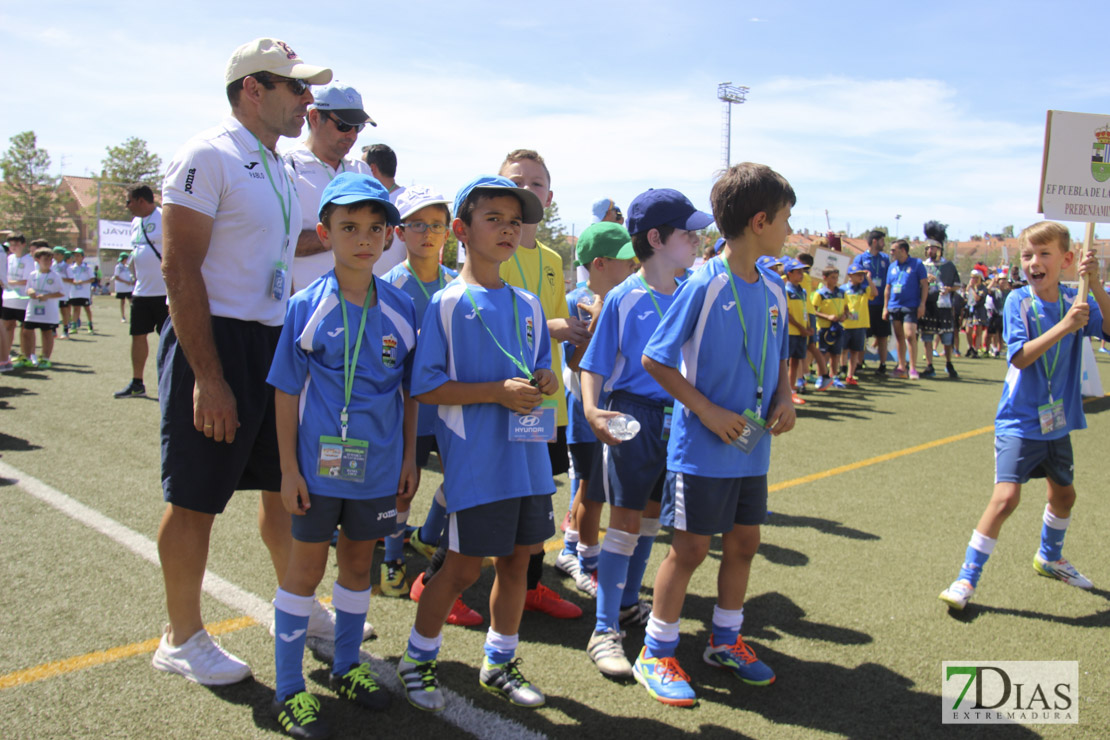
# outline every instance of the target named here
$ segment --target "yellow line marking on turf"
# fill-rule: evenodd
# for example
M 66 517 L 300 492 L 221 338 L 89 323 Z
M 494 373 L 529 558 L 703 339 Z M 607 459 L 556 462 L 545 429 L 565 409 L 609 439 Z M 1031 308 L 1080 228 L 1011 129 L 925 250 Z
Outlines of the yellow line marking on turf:
M 46 679 L 156 651 L 160 641 L 160 637 L 148 640 L 46 663 L 0 676 L 0 691 Z M 230 619 L 207 626 L 207 631 L 212 635 L 225 634 L 259 624 L 253 618 L 244 616 Z
M 774 492 L 839 475 L 926 450 L 975 437 L 994 431 L 994 424 L 889 453 L 888 453 L 782 482 L 769 486 L 768 491 Z M 1089 397 L 1082 400 L 1084 404 L 1099 400 L 1110 395 L 1106 394 L 1102 397 Z

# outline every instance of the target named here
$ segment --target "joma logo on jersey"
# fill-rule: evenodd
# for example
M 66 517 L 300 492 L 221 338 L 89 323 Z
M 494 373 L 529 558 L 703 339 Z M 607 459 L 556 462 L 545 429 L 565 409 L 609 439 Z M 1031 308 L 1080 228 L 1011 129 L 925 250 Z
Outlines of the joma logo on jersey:
M 192 194 L 192 188 L 196 173 L 196 168 L 190 168 L 187 173 L 187 175 L 184 186 L 184 192 Z
M 722 306 L 722 310 L 726 311 L 726 312 L 733 309 L 735 305 L 735 301 L 730 301 Z
M 638 317 L 636 318 L 641 321 L 645 320 L 650 317 L 653 313 L 653 311 L 646 311 L 636 316 Z
M 377 521 L 381 521 L 386 520 L 392 518 L 396 518 L 396 508 L 387 511 L 383 511 L 378 513 L 377 517 Z
M 382 337 L 382 362 L 385 367 L 392 368 L 396 367 L 397 351 L 397 340 L 396 336 L 390 334 Z

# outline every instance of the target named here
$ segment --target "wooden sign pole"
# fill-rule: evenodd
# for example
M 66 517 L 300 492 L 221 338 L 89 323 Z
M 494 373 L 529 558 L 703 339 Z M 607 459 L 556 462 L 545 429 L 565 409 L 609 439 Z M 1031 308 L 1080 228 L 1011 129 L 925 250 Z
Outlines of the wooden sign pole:
M 1093 245 L 1095 226 L 1095 222 L 1088 222 L 1086 228 L 1084 243 L 1080 253 L 1079 260 L 1080 264 L 1086 258 L 1088 253 L 1093 249 Z M 1076 298 L 1076 303 L 1086 303 L 1089 289 L 1089 277 L 1083 273 L 1079 278 L 1078 292 Z

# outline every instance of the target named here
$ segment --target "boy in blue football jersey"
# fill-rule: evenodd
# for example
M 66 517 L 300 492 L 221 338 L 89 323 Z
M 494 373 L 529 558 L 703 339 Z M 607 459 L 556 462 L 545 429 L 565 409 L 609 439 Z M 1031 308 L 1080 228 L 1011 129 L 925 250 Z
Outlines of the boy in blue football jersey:
M 713 213 L 726 243 L 722 253 L 686 281 L 644 350 L 643 366 L 676 401 L 669 445 L 661 521 L 673 529 L 672 545 L 655 578 L 653 608 L 643 647 L 632 672 L 653 698 L 670 705 L 692 706 L 697 698 L 675 656 L 679 635 L 679 620 L 690 578 L 707 554 L 713 534 L 721 534 L 722 549 L 711 637 L 702 657 L 706 662 L 730 671 L 747 684 L 768 685 L 775 676 L 740 636 L 750 567 L 760 541 L 760 526 L 766 515 L 770 437 L 792 430 L 796 420 L 787 370 L 788 345 L 787 298 L 782 280 L 772 271 L 756 267 L 760 255 L 777 256 L 790 229 L 789 218 L 796 195 L 786 179 L 763 164 L 743 163 L 731 167 L 711 188 Z
M 595 629 L 586 650 L 604 676 L 630 677 L 633 670 L 622 649 L 620 615 L 626 609 L 646 617 L 647 608 L 639 609 L 639 589 L 659 526 L 659 507 L 667 463 L 667 442 L 675 399 L 645 371 L 640 359 L 650 337 L 675 299 L 677 284 L 675 274 L 692 266 L 700 240 L 697 232 L 713 223 L 713 216 L 698 211 L 684 195 L 673 189 L 652 189 L 634 198 L 627 211 L 633 249 L 642 267 L 611 291 L 599 317 L 591 343 L 581 362 L 584 412 L 603 447 L 595 459 L 591 479 L 597 482 L 587 490 L 584 519 L 599 521 L 603 504 L 610 505 L 610 520 L 598 563 Z M 608 420 L 622 414 L 635 418 L 640 424 L 639 434 L 623 443 L 609 432 Z M 597 401 L 604 390 L 609 401 L 600 409 Z
M 432 297 L 422 325 L 411 387 L 419 402 L 437 405 L 436 438 L 444 463 L 444 495 L 448 514 L 447 553 L 441 569 L 425 584 L 406 650 L 396 669 L 411 703 L 422 710 L 439 711 L 446 705 L 436 677 L 442 628 L 458 596 L 479 577 L 483 556 L 495 557 L 496 577 L 490 599 L 491 622 L 479 684 L 519 706 L 534 707 L 544 704 L 544 695 L 524 679 L 514 658 L 527 586 L 527 573 L 531 549 L 555 532 L 551 499 L 555 489 L 546 441 L 556 434 L 555 407 L 543 404 L 543 395 L 555 395 L 559 384 L 550 367 L 550 341 L 542 308 L 534 294 L 505 285 L 499 275 L 500 264 L 512 257 L 519 243 L 522 223 L 539 223 L 544 210 L 537 196 L 500 176 L 481 176 L 462 188 L 455 199 L 453 233 L 468 251 L 459 278 Z M 491 476 L 490 464 L 498 466 Z
M 963 609 L 975 591 L 982 569 L 994 548 L 1003 524 L 1019 503 L 1022 485 L 1034 476 L 1046 478 L 1047 494 L 1040 545 L 1032 565 L 1037 573 L 1088 590 L 1093 584 L 1062 556 L 1062 546 L 1076 498 L 1070 430 L 1087 428 L 1081 400 L 1081 361 L 1084 338 L 1110 334 L 1110 300 L 1102 284 L 1094 251 L 1088 253 L 1079 268 L 1080 275 L 1088 275 L 1095 305 L 1077 299 L 1077 290 L 1059 284 L 1060 273 L 1074 262 L 1068 228 L 1047 220 L 1024 229 L 1019 238 L 1021 267 L 1030 283 L 1009 293 L 1004 306 L 1003 334 L 1010 366 L 995 418 L 995 484 L 991 499 L 972 534 L 959 575 L 938 597 L 954 609 Z
M 556 558 L 555 567 L 573 578 L 578 589 L 592 597 L 596 595 L 596 569 L 601 548 L 599 542 L 599 517 L 589 518 L 583 516 L 583 506 L 595 455 L 600 445 L 583 412 L 579 364 L 589 345 L 589 341 L 576 343 L 567 340 L 562 347 L 567 369 L 564 373 L 568 411 L 567 443 L 570 460 L 570 474 L 573 496 L 571 507 L 570 525 L 565 531 L 563 549 Z M 587 270 L 587 281 L 566 295 L 568 311 L 589 323 L 588 332 L 592 336 L 605 299 L 611 289 L 628 277 L 635 268 L 635 254 L 628 232 L 619 224 L 612 222 L 600 222 L 587 227 L 580 236 L 576 248 L 576 263 Z
M 317 233 L 322 243 L 333 250 L 336 268 L 290 298 L 286 318 L 267 382 L 275 388 L 275 414 L 282 474 L 281 497 L 292 518 L 292 544 L 288 569 L 274 598 L 276 687 L 272 710 L 284 730 L 295 737 L 319 737 L 327 735 L 318 700 L 306 691 L 302 669 L 306 633 L 315 593 L 326 567 L 333 531 L 341 526 L 337 547 L 338 577 L 334 587 L 335 651 L 330 683 L 340 696 L 370 709 L 388 706 L 389 694 L 379 688 L 368 665 L 358 660 L 370 595 L 370 574 L 375 540 L 393 532 L 398 499 L 411 497 L 416 491 L 415 438 L 417 405 L 406 392 L 417 330 L 414 303 L 401 291 L 373 276 L 372 267 L 382 253 L 387 229 L 400 219 L 381 184 L 367 175 L 344 172 L 333 179 L 322 194 Z

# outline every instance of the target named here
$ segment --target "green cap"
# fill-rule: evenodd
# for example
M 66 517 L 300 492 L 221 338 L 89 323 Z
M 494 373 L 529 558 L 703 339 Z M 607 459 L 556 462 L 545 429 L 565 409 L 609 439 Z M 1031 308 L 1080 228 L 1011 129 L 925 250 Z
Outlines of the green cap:
M 84 255 L 84 250 L 81 248 L 76 248 L 73 253 L 76 254 Z
M 576 249 L 576 265 L 588 266 L 595 258 L 600 257 L 616 259 L 631 259 L 635 257 L 635 253 L 629 233 L 623 226 L 610 222 L 600 222 L 589 226 L 582 233 L 578 241 Z
M 54 247 L 53 248 L 53 252 L 58 253 L 63 253 L 63 255 L 66 251 L 66 248 L 63 246 L 56 246 Z

